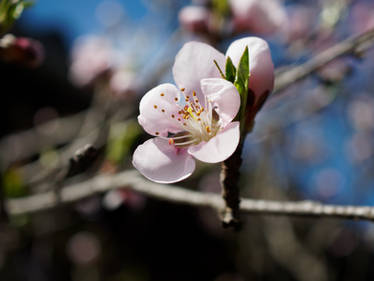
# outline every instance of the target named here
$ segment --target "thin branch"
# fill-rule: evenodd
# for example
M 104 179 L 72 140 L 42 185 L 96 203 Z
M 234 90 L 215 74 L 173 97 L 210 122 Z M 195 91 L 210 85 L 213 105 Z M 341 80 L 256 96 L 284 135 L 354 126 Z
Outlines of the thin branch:
M 53 146 L 64 144 L 73 139 L 78 133 L 85 116 L 87 112 L 82 112 L 77 114 L 52 120 L 25 131 L 7 136 L 0 140 L 0 149 L 2 156 L 1 158 L 0 169 L 4 170 L 8 167 L 10 163 L 26 159 L 39 153 L 47 147 L 55 147 Z M 49 133 L 53 131 L 53 134 Z
M 223 200 L 220 195 L 189 190 L 184 188 L 172 185 L 163 185 L 147 181 L 134 170 L 130 170 L 113 175 L 103 175 L 97 176 L 87 181 L 67 186 L 61 189 L 60 198 L 61 201 L 58 201 L 54 192 L 49 192 L 32 195 L 28 197 L 16 199 L 10 199 L 6 201 L 6 207 L 10 215 L 16 215 L 44 211 L 56 207 L 60 204 L 74 202 L 92 195 L 102 193 L 113 189 L 122 188 L 127 188 L 158 199 L 180 204 L 184 204 L 194 206 L 209 207 L 219 211 L 223 210 L 225 205 Z M 330 205 L 310 201 L 292 202 L 288 202 L 248 199 L 242 198 L 240 208 L 242 213 L 265 215 L 281 215 L 298 216 L 321 217 L 334 217 L 344 219 L 356 219 L 374 221 L 374 207 L 364 206 L 352 206 Z
M 342 41 L 317 55 L 303 64 L 284 71 L 278 73 L 276 77 L 275 82 L 274 92 L 278 92 L 283 90 L 297 81 L 305 78 L 309 75 L 325 65 L 339 57 L 349 54 L 353 54 L 359 51 L 365 50 L 374 43 L 374 28 L 373 28 L 357 36 L 351 37 L 347 39 Z

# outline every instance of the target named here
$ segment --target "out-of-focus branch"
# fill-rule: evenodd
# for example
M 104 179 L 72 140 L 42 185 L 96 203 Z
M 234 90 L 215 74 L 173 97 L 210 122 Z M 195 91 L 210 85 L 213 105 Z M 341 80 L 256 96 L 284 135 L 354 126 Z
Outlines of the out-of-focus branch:
M 143 178 L 134 169 L 113 175 L 103 175 L 97 176 L 87 181 L 67 186 L 61 189 L 58 202 L 55 192 L 49 192 L 33 195 L 23 198 L 6 200 L 6 207 L 9 214 L 14 215 L 41 211 L 53 208 L 62 203 L 70 203 L 95 194 L 118 188 L 128 188 L 152 197 L 171 202 L 195 206 L 209 207 L 221 211 L 224 207 L 224 202 L 220 195 L 211 193 L 206 193 L 194 191 L 172 185 L 163 185 L 147 181 Z M 328 205 L 310 201 L 292 202 L 246 199 L 242 198 L 240 208 L 242 213 L 266 215 L 311 216 L 309 217 L 333 217 L 345 219 L 357 219 L 374 221 L 374 207 L 364 206 L 352 206 Z
M 348 54 L 352 54 L 366 49 L 374 43 L 374 28 L 373 28 L 357 36 L 351 37 L 347 39 L 340 42 L 317 55 L 303 64 L 284 71 L 278 73 L 276 77 L 275 82 L 274 92 L 279 92 L 296 82 L 307 77 L 309 75 L 337 58 Z
M 75 137 L 79 131 L 86 114 L 85 112 L 78 113 L 78 114 L 52 120 L 28 130 L 7 136 L 0 141 L 0 150 L 2 155 L 1 164 L 1 170 L 5 169 L 10 163 L 29 158 L 38 153 L 47 147 L 52 147 L 66 143 Z M 52 134 L 49 132 L 55 132 Z

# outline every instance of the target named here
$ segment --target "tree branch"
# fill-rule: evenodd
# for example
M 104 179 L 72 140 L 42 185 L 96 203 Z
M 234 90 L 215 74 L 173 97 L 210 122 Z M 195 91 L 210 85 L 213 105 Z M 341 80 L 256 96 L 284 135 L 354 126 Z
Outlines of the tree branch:
M 374 42 L 374 28 L 373 28 L 359 35 L 351 37 L 347 39 L 340 42 L 317 55 L 303 64 L 292 68 L 288 70 L 281 72 L 276 75 L 275 83 L 274 92 L 279 92 L 296 82 L 307 77 L 309 75 L 325 65 L 339 57 L 349 54 L 355 53 L 366 49 L 371 46 Z
M 44 211 L 58 206 L 58 204 L 74 202 L 92 195 L 102 193 L 113 189 L 122 188 L 127 188 L 158 199 L 180 204 L 184 204 L 194 206 L 209 207 L 221 212 L 225 206 L 224 201 L 219 194 L 199 192 L 172 185 L 163 185 L 147 181 L 134 170 L 130 170 L 113 175 L 99 175 L 87 181 L 67 186 L 61 189 L 60 197 L 60 201 L 58 201 L 54 192 L 49 192 L 32 195 L 28 197 L 15 199 L 10 199 L 6 201 L 6 207 L 9 214 L 14 215 Z M 240 208 L 242 213 L 265 215 L 281 215 L 298 216 L 321 217 L 334 217 L 344 219 L 356 219 L 374 221 L 374 207 L 364 206 L 352 206 L 330 205 L 310 201 L 290 202 L 248 199 L 242 198 Z

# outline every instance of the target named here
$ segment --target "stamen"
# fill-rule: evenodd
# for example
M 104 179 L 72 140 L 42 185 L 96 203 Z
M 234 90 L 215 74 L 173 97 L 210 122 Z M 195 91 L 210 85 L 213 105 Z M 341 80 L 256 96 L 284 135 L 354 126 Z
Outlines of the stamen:
M 164 93 L 161 93 L 160 96 L 164 96 Z
M 184 146 L 192 144 L 196 142 L 196 140 L 192 139 L 192 140 L 180 143 L 176 143 L 173 145 L 178 146 Z
M 163 109 L 160 111 L 165 112 L 165 110 Z
M 179 89 L 183 92 L 184 90 L 185 92 L 185 88 L 184 88 Z
M 190 115 L 193 119 L 197 120 L 193 113 L 194 110 L 193 110 L 190 106 L 187 110 Z
M 208 126 L 206 126 L 206 130 L 208 134 L 209 133 L 211 132 L 211 128 Z
M 159 132 L 155 132 L 156 135 L 159 135 Z
M 157 109 L 157 105 L 154 105 L 154 108 Z

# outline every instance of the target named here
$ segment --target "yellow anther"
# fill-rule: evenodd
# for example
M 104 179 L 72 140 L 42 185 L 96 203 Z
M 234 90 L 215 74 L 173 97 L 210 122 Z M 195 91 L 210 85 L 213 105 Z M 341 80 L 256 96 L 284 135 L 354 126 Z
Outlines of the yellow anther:
M 193 92 L 193 96 L 196 96 L 196 92 L 194 90 Z
M 185 88 L 184 88 L 179 89 L 183 92 L 184 90 L 185 92 Z
M 187 111 L 192 118 L 196 120 L 198 119 L 196 117 L 193 113 L 193 109 L 190 107 L 188 107 Z
M 206 126 L 206 129 L 207 133 L 210 133 L 211 131 L 210 127 L 208 126 Z

